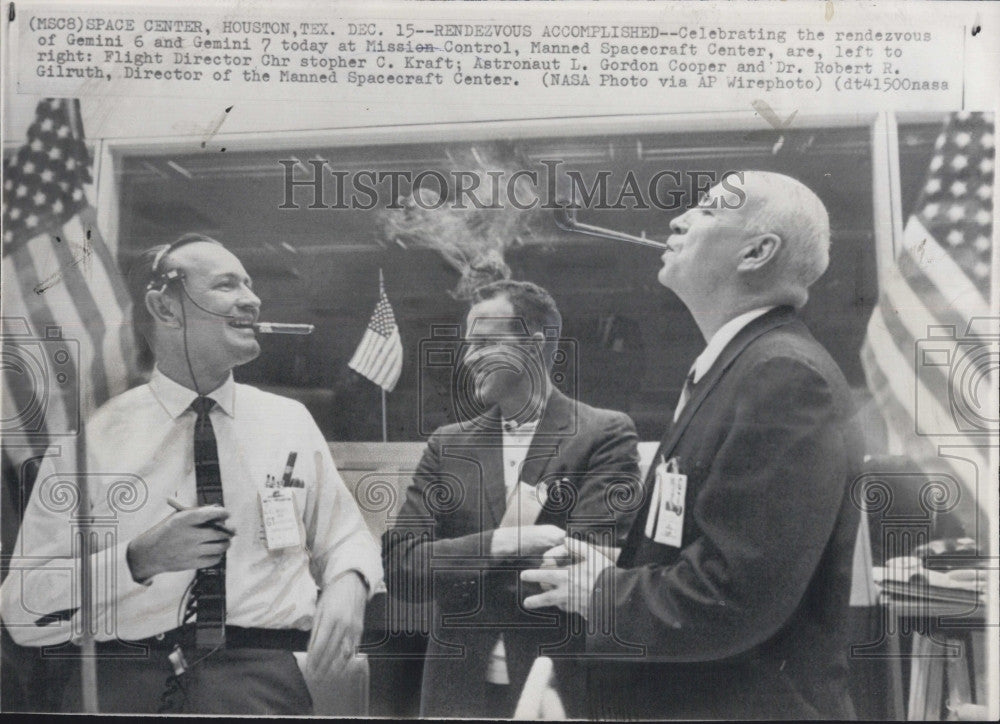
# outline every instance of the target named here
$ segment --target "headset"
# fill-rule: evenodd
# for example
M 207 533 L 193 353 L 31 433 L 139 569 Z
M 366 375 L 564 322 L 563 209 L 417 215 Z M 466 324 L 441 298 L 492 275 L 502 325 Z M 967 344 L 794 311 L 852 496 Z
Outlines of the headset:
M 164 272 L 160 270 L 164 259 L 175 250 L 190 243 L 201 242 L 213 243 L 223 246 L 219 241 L 197 234 L 187 234 L 165 246 L 155 255 L 150 268 L 151 279 L 146 286 L 146 290 L 163 292 L 174 282 L 180 281 L 182 293 L 180 299 L 183 334 L 184 355 L 195 391 L 201 396 L 202 391 L 197 379 L 189 352 L 185 297 L 198 308 L 214 316 L 229 317 L 206 309 L 197 303 L 190 295 L 185 284 L 185 275 L 182 269 L 172 269 Z M 187 693 L 183 678 L 183 674 L 217 651 L 220 647 L 216 648 L 204 655 L 192 664 L 186 662 L 182 648 L 177 643 L 167 658 L 173 668 L 173 673 L 166 678 L 157 713 L 182 712 L 187 700 Z M 196 612 L 191 594 L 196 579 L 192 579 L 181 599 L 180 608 L 178 612 L 179 626 L 188 625 Z
M 182 236 L 159 251 L 154 258 L 150 270 L 152 277 L 146 287 L 147 291 L 164 291 L 173 283 L 179 280 L 182 292 L 180 300 L 183 331 L 184 356 L 196 391 L 199 395 L 203 394 L 195 374 L 188 347 L 188 323 L 187 325 L 185 298 L 201 311 L 214 316 L 231 319 L 233 315 L 221 314 L 205 308 L 192 298 L 186 287 L 184 271 L 180 269 L 172 269 L 165 272 L 159 270 L 165 257 L 177 249 L 189 244 L 199 242 L 205 242 L 223 246 L 219 241 L 202 235 L 190 233 Z
M 185 276 L 181 269 L 174 269 L 164 272 L 160 271 L 163 260 L 172 252 L 179 248 L 192 243 L 203 242 L 211 243 L 222 246 L 221 242 L 201 234 L 187 233 L 163 247 L 155 256 L 151 265 L 150 272 L 152 276 L 146 287 L 147 291 L 157 290 L 164 291 L 171 282 L 178 280 L 184 281 Z
M 221 242 L 201 234 L 189 233 L 166 245 L 156 253 L 149 270 L 151 277 L 146 286 L 146 292 L 153 291 L 163 292 L 172 284 L 179 281 L 181 292 L 180 300 L 185 356 L 196 389 L 201 395 L 201 391 L 194 376 L 193 367 L 190 360 L 188 347 L 186 309 L 185 299 L 205 314 L 226 319 L 237 319 L 235 315 L 221 313 L 210 310 L 198 303 L 190 294 L 185 283 L 186 277 L 184 271 L 180 269 L 161 270 L 165 258 L 176 249 L 191 243 L 199 242 L 212 243 L 225 248 Z M 314 331 L 314 325 L 308 324 L 267 322 L 255 322 L 252 327 L 257 334 L 309 335 Z
M 155 256 L 150 269 L 152 276 L 146 287 L 147 291 L 164 291 L 171 283 L 180 280 L 183 294 L 195 307 L 208 314 L 229 319 L 234 319 L 233 315 L 221 314 L 205 308 L 192 298 L 185 284 L 186 277 L 184 271 L 180 269 L 173 269 L 163 272 L 159 270 L 164 258 L 177 249 L 188 244 L 200 242 L 212 243 L 225 248 L 221 242 L 198 234 L 186 234 L 162 249 Z
M 151 265 L 150 272 L 152 276 L 146 286 L 146 291 L 163 291 L 174 281 L 181 280 L 183 294 L 195 307 L 208 314 L 232 319 L 234 315 L 226 315 L 211 311 L 200 305 L 189 293 L 184 282 L 186 277 L 182 269 L 172 269 L 164 272 L 160 270 L 164 259 L 176 249 L 189 243 L 200 242 L 214 243 L 225 248 L 223 244 L 212 238 L 196 234 L 187 234 L 165 246 L 156 254 Z M 314 330 L 314 324 L 271 322 L 256 322 L 253 326 L 255 331 L 260 334 L 301 335 L 311 334 Z
M 147 291 L 157 290 L 158 291 L 164 291 L 170 283 L 179 279 L 184 280 L 184 272 L 178 269 L 172 269 L 167 272 L 157 274 L 154 278 L 150 280 L 146 287 Z

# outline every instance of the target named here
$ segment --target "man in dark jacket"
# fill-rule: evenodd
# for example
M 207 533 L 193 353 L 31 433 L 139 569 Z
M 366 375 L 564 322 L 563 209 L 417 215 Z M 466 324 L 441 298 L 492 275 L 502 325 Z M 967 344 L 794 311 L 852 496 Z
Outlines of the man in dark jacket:
M 847 492 L 861 458 L 859 438 L 852 424 L 851 395 L 840 369 L 795 314 L 828 264 L 829 220 L 821 201 L 801 183 L 779 174 L 747 171 L 714 188 L 699 205 L 674 219 L 658 280 L 677 294 L 690 310 L 708 345 L 695 361 L 644 485 L 644 502 L 617 562 L 574 540 L 551 554 L 569 553 L 581 561 L 568 567 L 525 572 L 521 578 L 555 587 L 526 599 L 526 608 L 556 605 L 612 627 L 618 640 L 644 647 L 642 656 L 605 661 L 591 672 L 592 716 L 696 718 L 849 718 L 854 714 L 847 688 L 847 618 L 852 556 L 859 516 Z M 587 639 L 592 652 L 603 651 L 612 638 Z
M 580 618 L 557 611 L 527 612 L 520 604 L 525 596 L 539 588 L 519 583 L 519 571 L 539 565 L 542 553 L 561 543 L 567 534 L 610 547 L 622 544 L 641 501 L 635 426 L 626 414 L 589 407 L 562 394 L 550 381 L 553 357 L 569 352 L 557 349 L 561 319 L 551 296 L 533 283 L 502 281 L 479 288 L 468 316 L 464 358 L 457 379 L 470 381 L 469 395 L 457 388 L 461 408 L 481 412 L 433 432 L 394 526 L 384 535 L 383 552 L 390 596 L 407 601 L 433 601 L 432 629 L 424 666 L 421 716 L 511 717 L 532 662 L 542 653 L 557 657 L 557 683 L 573 714 L 573 704 L 582 705 L 584 680 L 579 655 L 585 652 Z

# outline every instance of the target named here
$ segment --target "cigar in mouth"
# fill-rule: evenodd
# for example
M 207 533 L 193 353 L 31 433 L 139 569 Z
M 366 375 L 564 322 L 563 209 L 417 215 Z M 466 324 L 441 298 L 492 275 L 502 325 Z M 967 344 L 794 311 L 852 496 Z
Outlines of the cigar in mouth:
M 284 323 L 264 322 L 253 323 L 253 328 L 257 333 L 264 334 L 281 334 L 304 335 L 311 334 L 314 330 L 314 324 L 308 324 Z

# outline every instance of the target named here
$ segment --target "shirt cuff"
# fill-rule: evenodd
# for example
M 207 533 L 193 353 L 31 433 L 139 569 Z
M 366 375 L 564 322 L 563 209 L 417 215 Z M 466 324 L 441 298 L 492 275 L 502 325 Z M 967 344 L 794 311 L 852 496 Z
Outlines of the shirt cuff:
M 153 577 L 140 582 L 134 578 L 128 558 L 128 548 L 131 541 L 127 541 L 118 544 L 114 555 L 116 562 L 117 572 L 116 581 L 118 589 L 115 597 L 120 599 L 131 594 L 144 592 L 153 585 Z
M 133 578 L 127 552 L 129 541 L 119 543 L 112 549 L 96 553 L 91 561 L 94 573 L 98 580 L 111 580 L 107 573 L 100 573 L 100 566 L 113 566 L 115 570 L 114 582 L 107 595 L 99 597 L 96 615 L 99 619 L 95 624 L 101 630 L 118 632 L 129 628 L 128 624 L 143 615 L 147 615 L 148 602 L 157 596 L 153 578 L 143 582 L 138 582 Z
M 375 592 L 371 583 L 366 575 L 359 568 L 349 568 L 335 575 L 325 585 L 330 586 L 346 576 L 356 574 L 362 582 L 366 590 L 366 600 L 371 600 Z
M 125 557 L 125 568 L 124 575 L 128 576 L 133 582 L 145 587 L 149 587 L 152 586 L 152 577 L 141 580 L 136 578 L 132 572 L 132 567 L 129 555 L 129 550 L 130 542 L 124 543 L 125 551 L 124 555 Z

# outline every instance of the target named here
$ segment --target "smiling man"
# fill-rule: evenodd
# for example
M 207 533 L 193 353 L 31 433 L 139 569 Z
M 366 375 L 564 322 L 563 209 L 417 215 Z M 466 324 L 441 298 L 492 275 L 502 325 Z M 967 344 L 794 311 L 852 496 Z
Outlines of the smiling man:
M 378 548 L 333 463 L 325 439 L 302 404 L 234 382 L 231 370 L 256 358 L 261 351 L 253 327 L 262 305 L 241 262 L 217 241 L 200 235 L 188 235 L 143 254 L 130 275 L 136 329 L 149 343 L 156 365 L 148 383 L 111 399 L 86 425 L 88 490 L 94 516 L 114 522 L 115 538 L 105 539 L 91 562 L 96 578 L 95 601 L 99 702 L 101 712 L 251 714 L 311 714 L 311 697 L 292 652 L 307 650 L 306 672 L 319 681 L 334 675 L 353 654 L 361 632 L 365 600 L 382 575 Z M 3 585 L 2 614 L 16 642 L 33 647 L 79 640 L 78 566 L 74 566 L 74 506 L 66 504 L 64 479 L 72 482 L 75 471 L 60 469 L 58 457 L 49 457 L 41 467 L 21 529 L 13 570 Z M 79 686 L 72 680 L 65 699 L 65 711 L 81 710 Z
M 592 716 L 689 719 L 852 718 L 853 712 L 847 687 L 848 618 L 851 566 L 859 514 L 847 491 L 862 460 L 860 438 L 854 426 L 850 390 L 837 365 L 811 335 L 796 313 L 807 301 L 809 288 L 827 268 L 830 233 L 827 212 L 817 196 L 797 180 L 775 173 L 747 172 L 729 180 L 746 194 L 742 205 L 720 183 L 695 207 L 673 220 L 658 279 L 686 303 L 707 344 L 695 360 L 645 482 L 644 503 L 617 562 L 580 542 L 568 541 L 549 556 L 570 554 L 580 561 L 566 568 L 528 571 L 521 577 L 553 587 L 524 601 L 529 610 L 554 605 L 589 618 L 592 631 L 613 627 L 617 639 L 644 647 L 640 659 L 608 661 L 591 672 Z M 610 638 L 588 638 L 590 651 L 604 654 Z
M 457 406 L 479 414 L 436 430 L 430 437 L 394 527 L 385 533 L 383 550 L 390 595 L 405 601 L 433 602 L 432 630 L 424 664 L 421 716 L 511 718 L 533 661 L 548 649 L 557 651 L 556 678 L 571 717 L 584 700 L 580 620 L 551 609 L 541 613 L 525 612 L 520 603 L 527 588 L 518 582 L 518 572 L 541 561 L 541 554 L 562 542 L 565 536 L 604 536 L 605 545 L 620 545 L 638 506 L 616 505 L 616 501 L 638 500 L 637 436 L 631 419 L 625 413 L 596 409 L 568 397 L 551 384 L 552 360 L 558 352 L 561 317 L 549 292 L 528 281 L 499 281 L 477 288 L 466 321 L 465 355 L 455 379 L 470 384 L 453 391 L 464 398 Z

